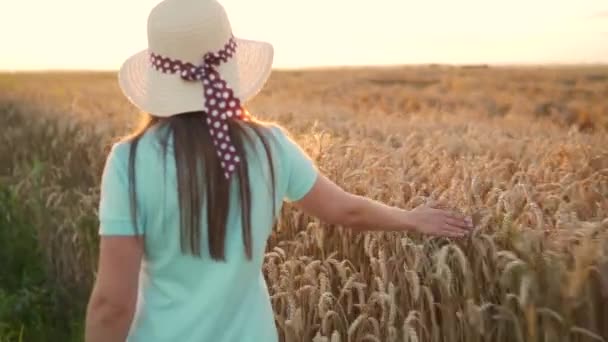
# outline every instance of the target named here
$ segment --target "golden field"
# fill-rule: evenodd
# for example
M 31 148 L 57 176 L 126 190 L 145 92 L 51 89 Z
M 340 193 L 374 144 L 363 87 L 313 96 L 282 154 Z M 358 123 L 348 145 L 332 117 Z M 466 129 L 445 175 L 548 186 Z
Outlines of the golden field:
M 355 233 L 343 227 L 329 226 L 286 206 L 269 241 L 264 267 L 280 335 L 283 341 L 450 341 L 608 341 L 608 66 L 503 68 L 480 66 L 434 66 L 275 72 L 264 91 L 248 107 L 259 118 L 281 123 L 316 161 L 321 171 L 347 190 L 405 208 L 410 208 L 438 199 L 473 217 L 477 228 L 469 238 L 457 240 L 393 233 Z M 14 227 L 28 227 L 36 243 L 35 257 L 47 277 L 35 286 L 57 288 L 55 304 L 79 318 L 94 276 L 96 261 L 98 184 L 108 147 L 135 124 L 138 113 L 120 96 L 114 73 L 0 74 L 0 211 L 0 247 L 16 248 L 11 261 L 32 249 L 5 242 L 22 235 Z M 11 316 L 22 293 L 7 271 L 0 279 L 0 341 L 44 340 L 44 323 L 54 318 L 31 319 L 26 313 L 20 321 Z M 19 267 L 5 268 L 14 274 L 28 265 Z M 81 329 L 77 321 L 70 329 Z

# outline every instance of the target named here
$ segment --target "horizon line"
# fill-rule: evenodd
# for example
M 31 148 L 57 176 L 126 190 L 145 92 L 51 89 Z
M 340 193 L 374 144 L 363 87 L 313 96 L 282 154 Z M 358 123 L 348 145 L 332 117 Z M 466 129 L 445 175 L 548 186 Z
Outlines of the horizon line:
M 405 67 L 454 67 L 458 68 L 467 67 L 488 68 L 493 67 L 497 68 L 522 67 L 528 68 L 529 67 L 608 67 L 608 62 L 604 61 L 597 61 L 595 62 L 519 62 L 471 63 L 436 63 L 432 62 L 424 63 L 381 64 L 327 65 L 310 66 L 294 67 L 273 67 L 272 71 L 304 71 L 327 70 L 354 69 L 387 69 Z M 54 68 L 31 68 L 29 69 L 0 69 L 0 73 L 4 74 L 9 73 L 13 74 L 20 73 L 112 73 L 120 71 L 114 68 L 110 69 L 101 68 L 97 69 L 93 68 L 89 69 L 83 68 L 68 69 Z

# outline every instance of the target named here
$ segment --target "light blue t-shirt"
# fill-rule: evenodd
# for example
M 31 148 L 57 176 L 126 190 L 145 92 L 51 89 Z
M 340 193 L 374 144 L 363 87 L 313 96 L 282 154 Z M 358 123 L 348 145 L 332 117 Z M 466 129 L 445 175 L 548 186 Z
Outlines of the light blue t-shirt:
M 249 262 L 245 254 L 241 229 L 241 213 L 236 182 L 232 182 L 225 248 L 226 262 L 214 262 L 208 254 L 206 212 L 202 212 L 201 246 L 202 258 L 182 254 L 180 246 L 179 215 L 175 161 L 171 142 L 167 149 L 167 157 L 163 158 L 158 140 L 158 129 L 149 130 L 141 139 L 136 153 L 136 183 L 138 206 L 138 230 L 145 237 L 145 256 L 141 267 L 138 305 L 129 336 L 128 342 L 249 342 L 274 342 L 278 340 L 272 307 L 262 270 L 262 266 L 266 243 L 272 228 L 272 200 L 276 202 L 276 217 L 284 200 L 297 202 L 311 189 L 317 177 L 317 171 L 312 161 L 281 128 L 268 128 L 275 170 L 276 192 L 274 200 L 269 186 L 270 178 L 269 168 L 261 141 L 246 146 L 251 189 L 253 257 Z M 114 145 L 108 157 L 102 179 L 99 214 L 101 236 L 134 235 L 135 230 L 131 221 L 128 185 L 128 166 L 130 143 L 122 142 Z

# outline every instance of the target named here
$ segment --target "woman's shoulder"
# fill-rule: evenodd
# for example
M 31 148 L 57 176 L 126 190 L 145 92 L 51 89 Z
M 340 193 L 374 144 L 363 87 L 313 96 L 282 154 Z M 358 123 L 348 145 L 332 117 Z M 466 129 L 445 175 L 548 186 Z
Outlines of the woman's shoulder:
M 245 135 L 246 140 L 253 148 L 257 149 L 262 148 L 263 145 L 268 145 L 273 149 L 279 148 L 286 134 L 286 130 L 277 123 L 270 122 L 261 122 L 257 122 L 245 124 L 241 126 L 242 131 Z
M 108 158 L 111 158 L 126 162 L 135 148 L 137 149 L 136 155 L 138 159 L 148 154 L 156 154 L 162 143 L 159 129 L 151 128 L 139 136 L 130 136 L 119 139 L 111 145 Z M 167 142 L 171 142 L 171 139 L 166 139 Z
M 291 145 L 297 144 L 294 139 L 290 131 L 286 128 L 278 124 L 273 124 L 269 126 L 269 129 L 277 140 L 277 142 L 282 148 L 286 148 L 291 147 Z
M 264 125 L 264 128 L 268 134 L 271 138 L 275 139 L 276 143 L 280 144 L 281 146 L 284 141 L 284 139 L 289 138 L 290 135 L 288 130 L 284 127 L 277 123 L 268 123 Z
M 107 157 L 108 160 L 117 161 L 123 161 L 128 160 L 130 149 L 131 144 L 130 140 L 126 139 L 120 139 L 112 144 L 109 149 Z

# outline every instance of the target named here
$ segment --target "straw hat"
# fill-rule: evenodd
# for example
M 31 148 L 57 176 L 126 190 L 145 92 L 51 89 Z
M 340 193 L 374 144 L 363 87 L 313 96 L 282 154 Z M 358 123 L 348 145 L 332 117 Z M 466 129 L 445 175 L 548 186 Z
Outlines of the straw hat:
M 190 82 L 182 78 L 179 73 L 168 73 L 153 67 L 150 56 L 156 54 L 183 63 L 197 66 L 202 65 L 205 54 L 213 54 L 226 48 L 232 37 L 232 29 L 227 15 L 222 5 L 214 0 L 164 0 L 152 10 L 148 19 L 148 48 L 132 56 L 124 63 L 119 72 L 119 84 L 126 97 L 141 110 L 156 116 L 165 117 L 187 112 L 207 110 L 204 99 L 206 87 L 202 82 Z M 273 47 L 269 43 L 233 38 L 236 46 L 232 55 L 214 68 L 232 91 L 235 97 L 243 103 L 250 99 L 260 91 L 270 74 L 273 56 Z

